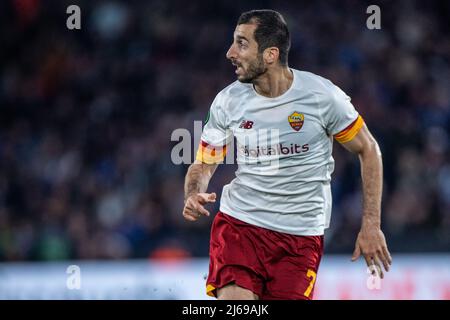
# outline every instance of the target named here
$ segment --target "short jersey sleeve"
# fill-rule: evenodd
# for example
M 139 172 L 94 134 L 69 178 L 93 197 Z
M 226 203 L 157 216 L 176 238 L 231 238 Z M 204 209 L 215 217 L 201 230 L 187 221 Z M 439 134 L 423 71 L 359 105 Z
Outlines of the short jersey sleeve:
M 350 101 L 350 97 L 344 93 L 341 89 L 330 82 L 329 98 L 325 104 L 325 109 L 323 115 L 324 124 L 328 133 L 334 136 L 334 137 L 338 142 L 343 143 L 350 141 L 355 137 L 364 124 L 363 120 Z
M 196 159 L 204 163 L 212 164 L 221 163 L 225 158 L 227 146 L 230 142 L 232 138 L 232 133 L 227 124 L 227 118 L 224 109 L 224 99 L 219 95 L 214 100 L 206 117 L 199 147 L 197 152 Z

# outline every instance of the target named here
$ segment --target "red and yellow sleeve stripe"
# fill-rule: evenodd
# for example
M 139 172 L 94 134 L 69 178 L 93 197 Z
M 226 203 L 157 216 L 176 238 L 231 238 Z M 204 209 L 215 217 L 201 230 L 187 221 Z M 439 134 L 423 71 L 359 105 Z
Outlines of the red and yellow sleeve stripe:
M 340 143 L 345 143 L 351 141 L 356 135 L 364 125 L 364 121 L 362 117 L 359 115 L 357 119 L 345 129 L 333 136 Z
M 203 141 L 201 141 L 197 152 L 196 159 L 197 160 L 207 164 L 215 164 L 223 162 L 224 159 L 226 155 L 226 145 L 221 147 L 215 147 Z

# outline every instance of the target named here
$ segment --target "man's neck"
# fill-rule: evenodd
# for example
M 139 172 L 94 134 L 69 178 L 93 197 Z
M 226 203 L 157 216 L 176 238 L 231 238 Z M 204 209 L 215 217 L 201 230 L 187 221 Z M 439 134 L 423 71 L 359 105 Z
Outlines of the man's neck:
M 253 82 L 254 87 L 257 93 L 261 95 L 266 97 L 273 98 L 279 96 L 283 94 L 291 87 L 293 80 L 293 75 L 290 69 L 286 66 L 287 67 L 277 67 L 267 71 L 266 73 Z

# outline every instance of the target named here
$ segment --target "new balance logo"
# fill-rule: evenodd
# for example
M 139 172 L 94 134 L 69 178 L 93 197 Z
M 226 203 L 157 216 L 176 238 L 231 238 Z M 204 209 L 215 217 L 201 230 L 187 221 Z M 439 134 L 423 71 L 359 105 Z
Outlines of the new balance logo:
M 254 123 L 253 121 L 242 120 L 241 124 L 240 124 L 239 128 L 250 129 L 251 129 Z

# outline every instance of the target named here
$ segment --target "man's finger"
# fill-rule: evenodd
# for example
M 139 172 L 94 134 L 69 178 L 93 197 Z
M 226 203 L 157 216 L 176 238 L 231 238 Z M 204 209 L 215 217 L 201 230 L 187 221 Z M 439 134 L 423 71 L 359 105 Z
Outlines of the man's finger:
M 211 202 L 215 202 L 216 200 L 216 193 L 212 192 L 214 193 L 210 193 L 208 198 Z
M 351 260 L 354 261 L 358 259 L 361 253 L 361 251 L 358 244 L 357 244 L 353 253 L 352 258 Z
M 197 220 L 197 217 L 193 217 L 195 216 L 191 213 L 183 213 L 183 217 L 187 220 L 189 221 L 193 221 L 193 222 Z
M 389 263 L 390 266 L 392 263 L 392 258 L 389 251 L 386 246 L 383 246 L 383 252 Z
M 386 256 L 383 252 L 383 250 L 381 250 L 378 252 L 378 256 L 382 263 L 383 263 L 384 268 L 388 273 L 389 269 L 389 266 L 390 264 L 388 256 Z
M 186 204 L 183 211 L 183 215 L 186 220 L 192 221 L 196 221 L 200 215 L 195 208 L 196 206 L 194 202 L 190 200 L 189 199 L 186 203 Z
M 201 200 L 199 201 L 201 204 L 208 203 L 214 203 L 216 200 L 216 194 L 214 193 L 199 193 L 198 195 Z
M 380 278 L 383 279 L 384 277 L 384 275 L 383 270 L 382 270 L 380 261 L 377 255 L 375 254 L 373 258 L 373 263 L 376 268 L 377 268 L 376 272 L 379 273 Z
M 210 214 L 209 211 L 206 210 L 202 205 L 198 204 L 195 207 L 195 211 L 196 211 L 200 214 L 207 216 L 211 215 Z
M 194 201 L 190 198 L 189 197 L 185 204 L 185 208 L 184 209 L 185 211 L 188 210 L 192 211 L 194 209 L 195 205 Z
M 372 275 L 374 275 L 374 276 L 380 273 L 380 269 L 377 265 L 377 263 L 374 256 L 373 256 L 369 254 L 363 254 L 365 260 L 368 268 Z
M 368 267 L 369 267 L 370 269 L 373 264 L 372 259 L 372 255 L 367 254 L 363 254 L 365 260 Z M 372 269 L 371 270 L 372 272 Z

